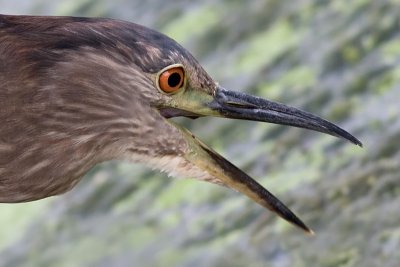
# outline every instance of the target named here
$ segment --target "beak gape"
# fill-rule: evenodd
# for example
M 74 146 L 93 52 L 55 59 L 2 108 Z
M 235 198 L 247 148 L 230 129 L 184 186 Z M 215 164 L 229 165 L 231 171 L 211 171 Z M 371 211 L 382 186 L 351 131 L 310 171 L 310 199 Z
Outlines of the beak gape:
M 246 120 L 260 121 L 293 126 L 321 132 L 345 139 L 357 145 L 362 146 L 362 143 L 358 139 L 339 127 L 319 117 L 307 112 L 291 107 L 264 99 L 237 92 L 229 91 L 219 87 L 216 92 L 212 101 L 204 104 L 205 108 L 200 116 L 209 115 Z M 274 212 L 287 221 L 299 227 L 308 233 L 313 234 L 313 231 L 308 227 L 288 208 L 277 198 L 257 182 L 237 167 L 199 140 L 191 133 L 187 129 L 174 124 L 181 132 L 189 147 L 188 152 L 183 156 L 186 160 L 215 179 L 216 183 L 224 185 L 244 194 L 262 206 Z M 177 113 L 182 113 L 178 109 Z

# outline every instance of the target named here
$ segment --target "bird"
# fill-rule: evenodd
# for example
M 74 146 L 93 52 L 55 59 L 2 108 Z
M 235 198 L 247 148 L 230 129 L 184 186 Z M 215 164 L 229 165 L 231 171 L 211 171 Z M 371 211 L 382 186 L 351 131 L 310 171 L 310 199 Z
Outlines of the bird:
M 358 146 L 363 146 L 358 139 L 338 126 L 311 113 L 270 100 L 226 89 L 213 79 L 187 50 L 171 38 L 155 30 L 130 22 L 108 18 L 0 15 L 0 203 L 16 203 L 33 201 L 65 193 L 73 188 L 94 165 L 111 160 L 122 160 L 140 163 L 175 177 L 192 178 L 228 187 L 242 194 L 308 233 L 314 232 L 275 196 L 252 178 L 204 143 L 188 130 L 169 118 L 178 117 L 196 118 L 208 116 L 273 123 L 312 130 L 345 139 Z

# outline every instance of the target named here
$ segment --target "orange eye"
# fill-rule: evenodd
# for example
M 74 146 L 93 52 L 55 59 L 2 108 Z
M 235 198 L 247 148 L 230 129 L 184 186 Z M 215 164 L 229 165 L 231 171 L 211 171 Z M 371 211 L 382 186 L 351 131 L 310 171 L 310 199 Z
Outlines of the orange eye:
M 166 93 L 172 93 L 176 92 L 183 86 L 184 82 L 184 70 L 183 68 L 179 66 L 180 67 L 173 67 L 169 69 L 164 70 L 159 76 L 158 81 L 159 89 Z

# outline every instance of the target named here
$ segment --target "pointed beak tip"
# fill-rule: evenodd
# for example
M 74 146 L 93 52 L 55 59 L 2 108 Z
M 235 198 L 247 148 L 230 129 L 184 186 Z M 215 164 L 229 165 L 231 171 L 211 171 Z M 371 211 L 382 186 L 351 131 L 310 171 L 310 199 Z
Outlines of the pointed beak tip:
M 363 148 L 364 147 L 362 142 L 357 139 L 357 142 L 355 144 L 360 147 Z
M 364 145 L 363 144 L 360 140 L 353 136 L 349 134 L 347 135 L 349 136 L 340 136 L 343 138 L 346 140 L 347 140 L 353 144 L 361 148 L 363 148 Z
M 289 217 L 283 216 L 282 217 L 280 213 L 277 214 L 279 215 L 287 221 L 297 227 L 301 229 L 308 235 L 313 236 L 315 233 L 312 229 L 307 226 L 306 224 L 293 214 L 293 215 Z
M 316 235 L 314 231 L 311 229 L 307 229 L 306 234 L 310 236 L 315 236 Z

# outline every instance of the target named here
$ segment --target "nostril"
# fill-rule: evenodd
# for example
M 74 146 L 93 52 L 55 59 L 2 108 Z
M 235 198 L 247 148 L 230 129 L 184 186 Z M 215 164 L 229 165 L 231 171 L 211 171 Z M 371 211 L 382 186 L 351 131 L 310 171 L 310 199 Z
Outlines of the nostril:
M 250 103 L 244 102 L 241 103 L 228 101 L 224 103 L 228 106 L 240 108 L 249 109 L 256 109 L 259 108 L 255 105 Z

